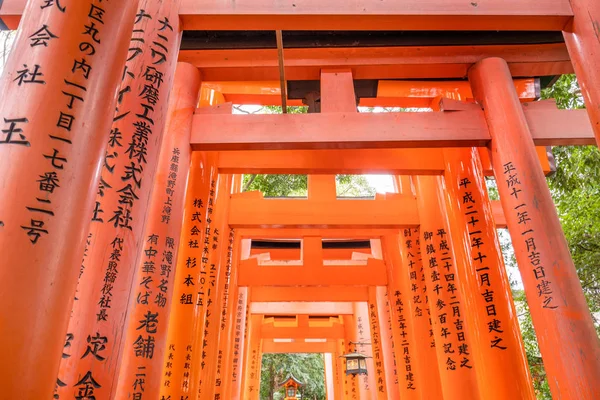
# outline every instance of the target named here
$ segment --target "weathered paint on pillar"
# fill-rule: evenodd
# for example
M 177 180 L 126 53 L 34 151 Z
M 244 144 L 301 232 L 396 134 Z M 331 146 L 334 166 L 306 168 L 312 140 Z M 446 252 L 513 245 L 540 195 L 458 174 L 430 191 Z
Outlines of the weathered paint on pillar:
M 557 398 L 594 399 L 600 395 L 600 344 L 554 205 L 535 151 L 530 132 L 511 79 L 506 61 L 498 58 L 488 58 L 477 63 L 468 73 L 475 97 L 483 106 L 491 137 L 490 154 L 501 200 L 523 282 L 552 394 Z
M 134 284 L 132 309 L 128 318 L 128 329 L 125 340 L 125 347 L 116 398 L 120 399 L 141 398 L 158 399 L 162 380 L 162 370 L 176 269 L 177 255 L 180 243 L 184 204 L 191 156 L 191 150 L 189 144 L 192 118 L 198 99 L 200 87 L 200 73 L 195 66 L 185 63 L 178 63 L 169 106 L 165 135 L 162 145 L 144 235 L 146 242 L 139 258 L 134 282 L 154 281 L 158 285 L 156 290 L 146 289 L 146 285 Z M 141 357 L 138 348 L 138 342 L 143 339 L 141 322 L 151 317 L 154 321 L 152 328 L 155 346 L 154 358 Z M 149 250 L 155 248 L 155 257 Z
M 154 0 L 143 0 L 135 19 L 129 54 L 122 77 L 122 83 L 117 98 L 117 107 L 109 137 L 95 206 L 91 215 L 94 234 L 89 250 L 88 264 L 79 281 L 79 299 L 74 307 L 68 331 L 73 337 L 71 344 L 72 356 L 61 364 L 59 377 L 67 385 L 57 392 L 61 394 L 93 390 L 95 397 L 115 397 L 124 343 L 125 323 L 139 251 L 143 243 L 152 259 L 156 257 L 152 243 L 146 244 L 143 231 L 162 140 L 180 40 L 179 20 L 170 3 L 159 3 Z M 156 323 L 153 319 L 142 323 L 146 330 L 137 345 L 139 357 L 153 359 L 155 344 L 151 331 Z M 147 280 L 141 284 L 149 291 L 159 290 L 160 281 Z
M 397 365 L 394 349 L 395 346 L 393 336 L 389 297 L 387 287 L 376 287 L 377 293 L 377 307 L 379 312 L 380 334 L 382 353 L 384 357 L 385 375 L 388 398 L 392 400 L 400 400 L 399 384 L 396 365 Z
M 207 223 L 207 211 L 210 191 L 212 185 L 216 185 L 217 172 L 215 154 L 193 151 L 186 196 L 182 232 L 178 254 L 175 278 L 175 286 L 169 322 L 167 349 L 164 359 L 163 374 L 161 397 L 167 397 L 177 398 L 190 394 L 191 365 L 192 353 L 196 350 L 192 347 L 195 319 L 195 307 L 200 299 L 198 285 L 202 276 L 203 245 Z
M 379 400 L 383 400 L 388 399 L 386 376 L 390 371 L 386 370 L 384 358 L 392 356 L 394 354 L 384 354 L 381 339 L 380 311 L 378 307 L 377 294 L 377 287 L 369 287 L 368 315 L 371 338 L 371 345 L 374 369 L 372 374 L 375 384 L 372 390 L 375 392 L 375 397 Z
M 0 352 L 4 360 L 0 380 L 2 395 L 7 398 L 30 399 L 50 398 L 54 389 L 80 263 L 88 235 L 89 221 L 115 102 L 115 95 L 125 60 L 136 7 L 135 2 L 109 3 L 94 0 L 75 2 L 28 2 L 0 84 L 0 231 L 0 247 L 3 253 L 0 274 L 5 289 L 0 292 Z
M 359 345 L 353 346 L 358 352 L 367 355 L 367 367 L 369 374 L 356 377 L 359 392 L 361 400 L 374 400 L 377 398 L 376 387 L 376 376 L 373 355 L 374 357 L 375 347 L 371 334 L 371 328 L 368 303 L 364 302 L 358 302 L 354 304 L 355 327 L 356 335 L 356 342 L 363 343 L 370 343 L 370 345 Z
M 477 148 L 470 149 L 444 149 L 444 156 L 446 165 L 445 178 L 446 190 L 445 195 L 451 234 L 455 239 L 454 250 L 458 257 L 469 261 L 457 264 L 457 273 L 462 295 L 470 306 L 467 314 L 468 326 L 473 329 L 472 340 L 477 350 L 474 354 L 481 399 L 514 398 L 534 400 L 535 397 L 524 348 L 520 333 L 516 309 L 513 303 L 509 281 L 501 252 L 492 211 Z
M 444 400 L 459 399 L 478 399 L 478 391 L 473 354 L 474 350 L 466 323 L 467 307 L 459 291 L 459 286 L 455 263 L 466 261 L 455 259 L 452 248 L 455 238 L 451 238 L 446 225 L 443 199 L 438 191 L 438 186 L 442 178 L 431 176 L 420 176 L 416 178 L 417 199 L 421 224 L 420 241 L 424 272 L 433 327 L 442 391 Z
M 326 400 L 335 400 L 336 396 L 335 395 L 335 388 L 334 369 L 333 362 L 332 353 L 323 353 L 324 361 L 324 374 L 326 393 Z
M 600 79 L 600 2 L 593 0 L 569 0 L 574 16 L 572 22 L 564 29 L 563 34 L 573 67 L 576 73 L 579 85 L 587 107 L 587 111 L 595 133 L 597 144 L 600 144 L 600 92 L 597 85 Z

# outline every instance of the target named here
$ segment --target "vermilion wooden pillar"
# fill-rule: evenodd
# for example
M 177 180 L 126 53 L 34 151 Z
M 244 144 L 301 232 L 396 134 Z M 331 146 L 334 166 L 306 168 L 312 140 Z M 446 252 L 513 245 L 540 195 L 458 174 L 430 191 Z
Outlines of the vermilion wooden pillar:
M 185 197 L 191 154 L 189 143 L 192 117 L 198 100 L 200 88 L 200 73 L 195 66 L 185 63 L 178 63 L 168 111 L 165 137 L 162 144 L 144 235 L 145 243 L 138 259 L 134 282 L 153 282 L 157 288 L 149 291 L 144 284 L 134 284 L 131 309 L 129 313 L 125 345 L 116 398 L 130 399 L 139 396 L 150 398 L 158 398 L 162 381 L 162 370 L 176 269 L 177 253 L 179 249 Z M 153 320 L 150 336 L 154 338 L 155 348 L 153 358 L 140 357 L 139 348 L 140 337 L 144 339 L 143 322 L 149 318 Z M 143 380 L 144 385 L 138 384 Z
M 335 394 L 334 364 L 332 356 L 332 353 L 323 353 L 324 361 L 324 374 L 326 393 L 326 400 L 335 400 L 336 397 Z
M 389 373 L 386 369 L 384 358 L 389 357 L 393 357 L 393 353 L 384 354 L 381 338 L 380 311 L 378 307 L 377 294 L 377 287 L 370 287 L 369 290 L 368 313 L 368 317 L 371 336 L 371 346 L 374 366 L 373 375 L 375 383 L 373 389 L 375 396 L 378 400 L 384 400 L 388 399 L 386 376 Z
M 344 345 L 342 350 L 344 354 L 355 352 L 355 345 L 350 343 L 358 341 L 356 326 L 356 320 L 354 315 L 343 315 L 345 339 L 344 340 Z M 349 399 L 355 400 L 360 398 L 359 383 L 359 377 L 355 375 L 346 375 L 346 366 L 345 359 L 343 359 L 343 371 L 345 379 L 345 385 L 346 389 L 345 396 Z
M 159 2 L 155 0 L 144 0 L 140 5 L 134 24 L 134 30 L 117 100 L 117 106 L 108 142 L 94 209 L 91 214 L 93 235 L 86 264 L 79 281 L 78 300 L 75 304 L 68 331 L 73 336 L 70 348 L 72 357 L 63 360 L 59 377 L 66 385 L 58 393 L 68 393 L 85 390 L 92 386 L 96 397 L 114 397 L 120 368 L 127 311 L 140 247 L 146 250 L 146 260 L 155 262 L 158 257 L 154 246 L 158 246 L 158 239 L 149 241 L 143 232 L 166 121 L 168 102 L 174 77 L 180 40 L 179 18 L 172 2 Z M 136 358 L 150 359 L 154 358 L 156 317 L 140 322 L 141 330 L 136 346 Z M 160 282 L 150 279 L 138 283 L 149 295 L 135 300 L 141 303 L 153 301 L 149 294 L 159 290 Z
M 572 63 L 574 67 L 596 138 L 596 142 L 600 145 L 600 91 L 597 84 L 600 80 L 600 2 L 593 0 L 569 0 L 574 16 L 572 23 L 565 27 L 563 34 Z
M 228 227 L 227 221 L 232 187 L 232 175 L 219 175 L 218 181 L 215 193 L 215 210 L 210 217 L 212 221 L 210 225 L 209 248 L 209 258 L 205 268 L 206 283 L 203 287 L 203 305 L 197 308 L 203 315 L 200 320 L 200 329 L 197 334 L 198 344 L 201 348 L 200 357 L 195 359 L 192 368 L 196 368 L 198 375 L 193 372 L 192 377 L 199 376 L 198 381 L 194 380 L 191 384 L 197 384 L 198 399 L 212 399 L 214 391 L 214 379 L 219 362 L 217 358 L 218 350 L 221 314 L 222 310 L 220 306 L 227 276 L 228 260 L 228 247 L 232 247 L 231 241 L 233 232 Z
M 80 263 L 86 241 L 100 169 L 116 100 L 115 95 L 125 60 L 136 7 L 135 2 L 107 2 L 82 0 L 64 5 L 54 2 L 29 1 L 25 9 L 18 33 L 0 82 L 0 240 L 1 255 L 0 276 L 4 289 L 0 290 L 0 353 L 5 361 L 0 368 L 0 385 L 3 397 L 25 399 L 50 398 L 54 389 Z
M 457 264 L 458 280 L 463 297 L 471 305 L 466 316 L 469 324 L 478 334 L 472 335 L 477 350 L 474 354 L 481 399 L 514 398 L 534 400 L 535 397 L 524 348 L 520 334 L 517 315 L 511 294 L 510 286 L 499 243 L 478 151 L 475 147 L 471 149 L 444 149 L 444 157 L 446 162 L 445 183 L 446 202 L 452 237 L 466 245 L 453 247 L 458 257 L 469 261 Z
M 161 398 L 178 398 L 182 396 L 190 396 L 190 383 L 192 371 L 192 358 L 195 352 L 201 351 L 193 347 L 195 318 L 195 307 L 201 299 L 199 285 L 203 276 L 202 261 L 206 227 L 211 187 L 216 184 L 217 175 L 216 162 L 216 155 L 203 152 L 193 152 L 186 195 L 182 233 L 178 255 L 173 299 L 169 321 L 168 335 L 162 377 Z
M 376 376 L 374 358 L 375 347 L 371 333 L 371 328 L 369 312 L 369 304 L 365 302 L 356 302 L 354 305 L 354 315 L 356 342 L 363 343 L 370 343 L 370 345 L 360 345 L 352 346 L 358 352 L 368 356 L 367 363 L 368 375 L 362 375 L 356 377 L 359 395 L 361 400 L 373 400 L 377 399 Z
M 438 187 L 442 178 L 431 176 L 418 176 L 416 180 L 416 190 L 421 224 L 420 241 L 424 272 L 432 321 L 442 391 L 444 400 L 457 399 L 479 399 L 473 355 L 478 349 L 474 348 L 467 327 L 466 314 L 469 310 L 460 293 L 456 265 L 464 260 L 456 259 L 453 250 L 453 245 L 464 245 L 449 234 L 444 215 L 446 211 Z
M 260 331 L 262 323 L 262 315 L 253 315 L 248 317 L 250 321 L 248 330 L 247 349 L 244 362 L 245 373 L 243 394 L 241 398 L 251 400 L 256 400 L 259 398 L 260 388 L 260 377 L 262 356 L 261 347 L 262 340 L 260 336 Z
M 594 399 L 600 395 L 600 345 L 592 320 L 555 208 L 536 154 L 529 129 L 512 82 L 508 66 L 504 60 L 490 57 L 475 64 L 468 73 L 475 97 L 483 105 L 491 137 L 490 154 L 504 212 L 522 277 L 551 391 L 556 398 Z
M 230 384 L 230 389 L 226 392 L 227 398 L 240 398 L 242 391 L 242 385 L 244 377 L 244 357 L 247 346 L 247 340 L 250 290 L 246 287 L 238 287 L 237 303 L 235 310 L 235 320 L 233 341 L 231 357 L 229 363 L 231 372 L 226 379 Z M 251 249 L 251 239 L 240 239 L 239 254 L 235 261 L 236 265 L 241 260 L 247 259 L 250 255 Z
M 385 286 L 376 287 L 377 297 L 377 305 L 379 318 L 381 346 L 385 369 L 385 376 L 388 399 L 393 400 L 400 400 L 399 384 L 396 366 L 397 364 L 394 351 L 394 344 L 392 328 L 392 323 L 388 290 Z
M 240 252 L 240 239 L 233 236 L 233 248 L 228 251 L 228 259 L 227 270 L 225 276 L 226 280 L 223 292 L 221 298 L 221 314 L 218 350 L 218 363 L 215 378 L 215 397 L 222 398 L 228 398 L 230 395 L 232 381 L 231 376 L 232 370 L 231 365 L 231 361 L 233 354 L 233 345 L 235 338 L 236 312 L 237 312 L 239 296 L 239 289 L 237 285 L 237 275 L 238 263 Z M 242 175 L 236 175 L 234 178 L 233 193 L 239 192 Z
M 419 233 L 419 229 L 404 229 L 406 237 L 401 240 L 398 235 L 390 235 L 383 238 L 382 243 L 384 250 L 385 258 L 389 271 L 388 288 L 390 294 L 394 351 L 396 355 L 396 368 L 398 372 L 399 389 L 402 400 L 442 397 L 437 366 L 437 359 L 426 292 L 421 260 Z M 401 243 L 402 253 L 399 247 Z

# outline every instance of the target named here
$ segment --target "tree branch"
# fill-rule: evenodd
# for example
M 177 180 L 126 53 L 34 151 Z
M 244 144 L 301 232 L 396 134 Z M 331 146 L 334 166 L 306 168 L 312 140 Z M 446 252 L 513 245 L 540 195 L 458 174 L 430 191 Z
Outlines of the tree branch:
M 256 179 L 257 175 L 258 174 L 253 174 L 249 180 L 244 186 L 242 190 L 242 192 L 248 191 L 249 188 L 255 179 Z

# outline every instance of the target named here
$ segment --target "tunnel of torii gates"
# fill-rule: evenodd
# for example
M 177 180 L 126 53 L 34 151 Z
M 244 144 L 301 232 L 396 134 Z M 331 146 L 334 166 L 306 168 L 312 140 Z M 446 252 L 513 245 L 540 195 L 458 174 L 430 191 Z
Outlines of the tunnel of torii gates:
M 19 30 L 1 80 L 0 103 L 0 399 L 259 399 L 261 354 L 277 352 L 324 352 L 328 399 L 534 399 L 534 394 L 496 228 L 508 227 L 552 393 L 555 399 L 600 399 L 600 353 L 597 335 L 544 177 L 555 169 L 547 146 L 594 144 L 600 133 L 600 2 L 592 0 L 406 1 L 147 0 L 137 1 L 67 0 L 3 0 L 0 7 L 1 27 Z M 241 189 L 241 174 L 308 174 L 308 198 L 271 199 Z M 393 174 L 396 190 L 370 199 L 337 198 L 334 174 Z M 576 72 L 588 110 L 559 110 L 552 101 L 535 101 L 557 75 Z M 309 104 L 309 114 L 232 115 L 232 104 L 296 105 Z M 342 355 L 354 350 L 354 342 L 371 343 L 357 349 L 369 356 L 368 375 L 346 376 Z M 356 105 L 427 108 L 431 112 L 359 113 Z M 484 176 L 495 176 L 501 200 L 489 201 Z

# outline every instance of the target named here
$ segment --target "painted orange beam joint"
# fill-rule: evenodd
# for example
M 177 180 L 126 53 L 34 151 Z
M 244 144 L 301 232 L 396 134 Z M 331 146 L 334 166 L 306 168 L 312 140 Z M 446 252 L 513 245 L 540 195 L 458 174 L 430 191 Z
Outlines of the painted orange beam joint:
M 191 145 L 194 150 L 280 150 L 335 149 L 404 148 L 474 147 L 486 147 L 491 140 L 482 110 L 471 110 L 433 113 L 415 112 L 391 113 L 272 114 L 260 115 L 203 115 L 194 117 Z M 535 144 L 540 146 L 555 145 L 587 145 L 595 143 L 594 134 L 585 110 L 559 110 L 546 107 L 523 107 Z M 341 142 L 340 129 L 345 133 Z

